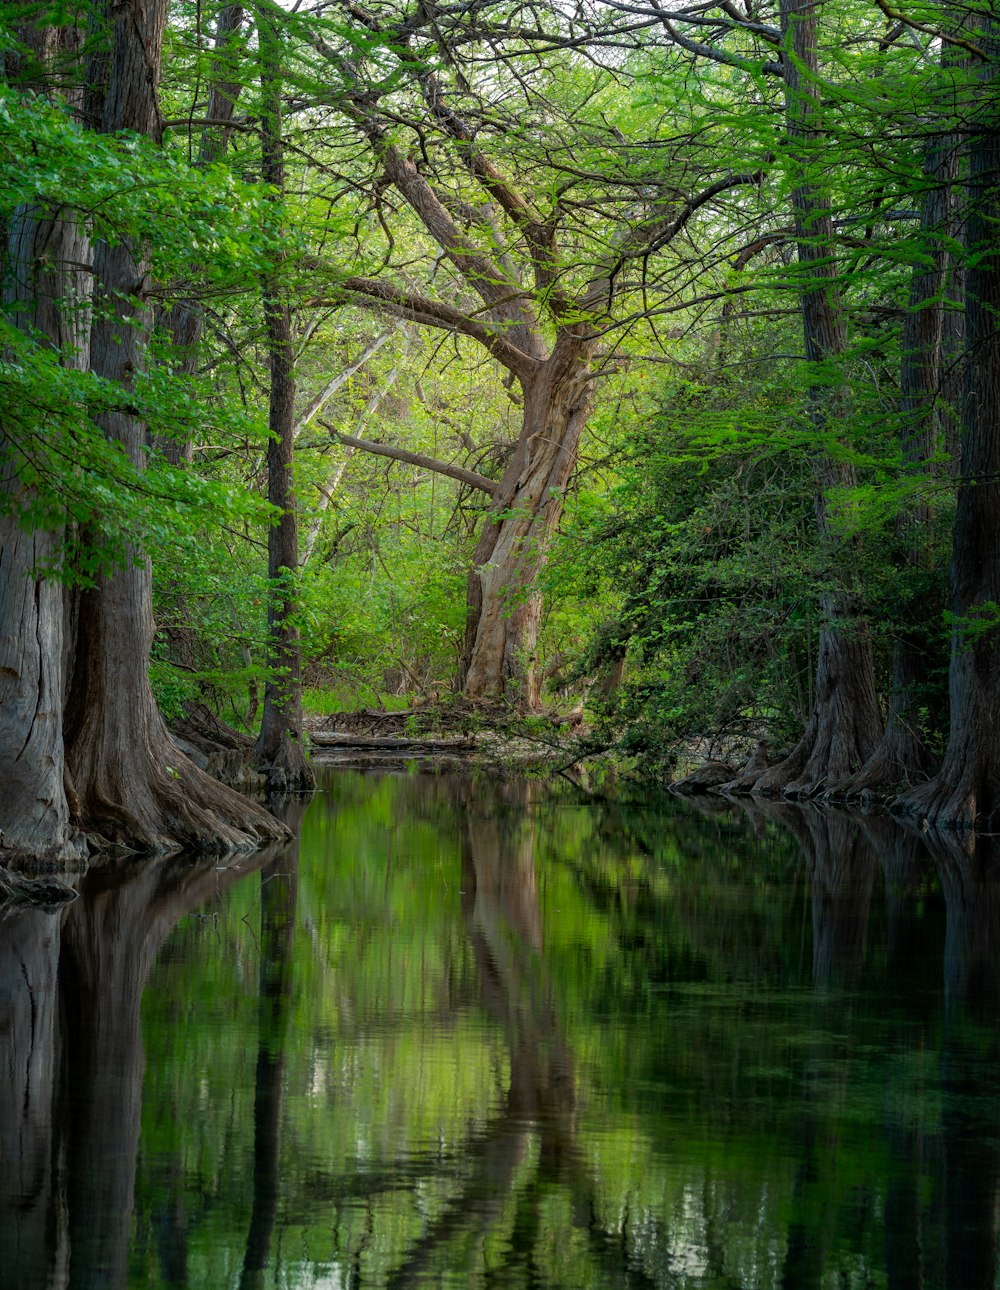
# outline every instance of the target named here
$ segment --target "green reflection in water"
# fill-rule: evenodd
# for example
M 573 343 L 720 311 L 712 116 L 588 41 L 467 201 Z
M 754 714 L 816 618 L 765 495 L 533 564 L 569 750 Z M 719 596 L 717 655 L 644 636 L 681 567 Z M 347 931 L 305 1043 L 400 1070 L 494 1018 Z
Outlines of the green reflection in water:
M 997 1031 L 1000 887 L 987 843 L 974 861 L 941 842 L 934 852 L 890 823 L 798 811 L 584 802 L 533 784 L 444 777 L 333 772 L 303 816 L 299 842 L 281 855 L 256 859 L 245 877 L 179 866 L 96 880 L 59 927 L 50 920 L 6 943 L 41 989 L 58 973 L 65 1023 L 38 1012 L 52 1061 L 7 1076 L 0 1145 L 27 1144 L 32 1154 L 7 1181 L 0 1246 L 32 1271 L 14 1285 L 234 1287 L 631 1287 L 992 1286 L 995 1280 L 1000 1168 Z M 12 986 L 5 996 L 14 1022 L 27 1017 Z M 10 1109 L 32 1103 L 38 1123 Z

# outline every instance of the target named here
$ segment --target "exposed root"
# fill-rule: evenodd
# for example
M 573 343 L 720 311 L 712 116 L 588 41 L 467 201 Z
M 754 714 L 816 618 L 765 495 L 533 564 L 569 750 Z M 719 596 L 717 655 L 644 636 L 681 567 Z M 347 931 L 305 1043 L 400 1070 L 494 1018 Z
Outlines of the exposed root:
M 890 804 L 890 811 L 895 815 L 918 822 L 923 826 L 939 830 L 996 832 L 1000 825 L 1000 786 L 994 776 L 974 763 L 964 763 L 957 774 L 952 774 L 948 760 L 934 778 L 896 797 Z
M 300 744 L 286 734 L 278 741 L 278 745 L 271 756 L 264 756 L 259 745 L 256 749 L 255 768 L 265 778 L 269 793 L 279 795 L 312 792 L 315 788 L 315 777 Z
M 857 800 L 884 801 L 926 779 L 927 755 L 925 747 L 917 734 L 897 721 L 891 721 L 879 746 L 861 769 L 838 785 L 838 797 L 846 801 Z
M 86 833 L 98 833 L 111 842 L 148 854 L 164 854 L 184 848 L 212 855 L 251 851 L 268 843 L 287 840 L 288 830 L 262 807 L 207 775 L 172 745 L 162 726 L 161 760 L 148 766 L 102 762 L 74 766 L 74 778 L 82 808 L 78 824 Z
M 717 761 L 709 761 L 704 763 L 682 779 L 670 785 L 670 791 L 682 795 L 695 795 L 708 793 L 732 780 L 736 769 L 729 763 Z

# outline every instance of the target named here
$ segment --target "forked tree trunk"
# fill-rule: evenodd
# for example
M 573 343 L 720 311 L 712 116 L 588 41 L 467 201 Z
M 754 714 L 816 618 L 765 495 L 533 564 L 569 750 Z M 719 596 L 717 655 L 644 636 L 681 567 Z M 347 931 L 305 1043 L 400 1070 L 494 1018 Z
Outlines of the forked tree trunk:
M 256 767 L 266 775 L 271 789 L 280 793 L 314 788 L 316 782 L 304 755 L 301 702 L 301 653 L 295 615 L 297 606 L 298 534 L 294 481 L 294 435 L 295 359 L 289 308 L 279 272 L 271 272 L 261 284 L 270 364 L 269 442 L 267 454 L 268 500 L 279 514 L 268 535 L 268 670 L 261 729 L 255 751 Z M 274 14 L 261 8 L 258 19 L 261 66 L 262 108 L 262 177 L 282 200 L 284 193 L 284 170 L 281 118 L 281 49 Z
M 877 747 L 882 731 L 870 638 L 842 571 L 833 575 L 838 583 L 822 600 L 823 625 L 820 631 L 814 707 L 802 739 L 785 760 L 757 776 L 741 777 L 730 787 L 762 794 L 783 792 L 790 796 L 807 796 L 832 789 L 860 769 Z M 818 166 L 817 147 L 823 138 L 812 118 L 818 109 L 817 52 L 817 3 L 781 0 L 787 130 L 801 174 L 791 197 L 803 281 L 802 306 L 806 361 L 826 368 L 843 354 L 846 344 L 843 315 L 833 262 L 834 230 L 829 200 L 809 170 Z M 818 384 L 809 393 L 810 413 L 818 439 L 813 461 L 818 491 L 816 511 L 819 540 L 834 567 L 846 564 L 828 518 L 829 490 L 849 488 L 857 482 L 853 465 L 832 458 L 821 441 L 844 413 L 845 396 Z
M 494 497 L 491 513 L 477 546 L 469 576 L 463 694 L 473 700 L 504 699 L 529 708 L 538 706 L 539 690 L 535 656 L 542 608 L 538 579 L 562 513 L 565 491 L 576 463 L 580 438 L 592 403 L 592 360 L 597 342 L 585 332 L 562 331 L 550 356 L 531 377 L 522 380 L 524 395 L 523 426 L 517 449 Z
M 157 709 L 149 683 L 148 668 L 153 633 L 150 561 L 131 547 L 126 562 L 116 568 L 106 563 L 81 599 L 73 677 L 65 715 L 66 760 L 80 805 L 79 819 L 84 828 L 140 850 L 157 852 L 181 845 L 224 850 L 249 848 L 259 842 L 284 836 L 285 829 L 264 810 L 206 776 L 176 750 Z M 145 250 L 128 242 L 101 243 L 94 248 L 95 316 L 91 337 L 91 369 L 129 391 L 143 366 L 152 315 L 145 294 L 150 264 Z M 164 0 L 128 0 L 109 9 L 111 53 L 104 92 L 98 95 L 101 131 L 129 130 L 159 138 L 156 84 L 166 7 Z M 120 444 L 137 468 L 142 467 L 147 426 L 130 412 L 116 411 L 100 418 L 108 437 Z
M 1000 20 L 983 16 L 976 21 L 975 42 L 992 57 L 981 66 L 969 136 L 969 200 L 966 323 L 966 386 L 963 413 L 963 438 L 950 579 L 953 630 L 949 678 L 950 732 L 943 764 L 935 779 L 895 800 L 894 809 L 940 827 L 996 829 L 1000 822 L 1000 501 L 1000 191 L 1000 134 L 996 129 L 1000 80 L 997 69 L 1000 52 Z

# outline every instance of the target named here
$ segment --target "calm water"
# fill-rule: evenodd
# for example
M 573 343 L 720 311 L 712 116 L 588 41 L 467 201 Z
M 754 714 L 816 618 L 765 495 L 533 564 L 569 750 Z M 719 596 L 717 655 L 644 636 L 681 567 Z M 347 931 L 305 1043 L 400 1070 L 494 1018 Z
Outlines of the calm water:
M 855 821 L 793 811 L 703 813 L 680 801 L 641 807 L 590 803 L 535 785 L 446 777 L 328 772 L 292 849 L 227 870 L 172 861 L 89 874 L 82 897 L 63 915 L 0 914 L 0 1281 L 4 1286 L 137 1287 L 595 1287 L 994 1287 L 1000 1207 L 1000 869 L 923 843 L 882 820 Z

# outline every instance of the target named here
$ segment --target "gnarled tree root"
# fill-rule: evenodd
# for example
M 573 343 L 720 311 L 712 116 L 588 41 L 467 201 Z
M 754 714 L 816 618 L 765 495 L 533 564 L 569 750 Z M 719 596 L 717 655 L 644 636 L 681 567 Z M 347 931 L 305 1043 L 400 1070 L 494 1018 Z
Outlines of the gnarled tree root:
M 1000 780 L 975 761 L 964 761 L 956 766 L 957 758 L 946 759 L 940 771 L 933 779 L 896 797 L 889 805 L 890 813 L 939 830 L 995 832 L 1000 828 Z
M 915 734 L 892 723 L 887 729 L 886 733 L 876 750 L 861 769 L 838 785 L 838 797 L 845 801 L 886 801 L 926 779 L 927 753 L 922 743 Z
M 264 808 L 209 776 L 181 754 L 162 727 L 162 739 L 155 740 L 159 757 L 140 764 L 95 756 L 96 748 L 76 747 L 73 770 L 80 815 L 75 822 L 84 832 L 100 834 L 104 839 L 142 853 L 161 854 L 183 849 L 208 854 L 246 853 L 266 844 L 288 840 L 290 832 Z M 90 757 L 81 757 L 81 751 L 92 753 Z

